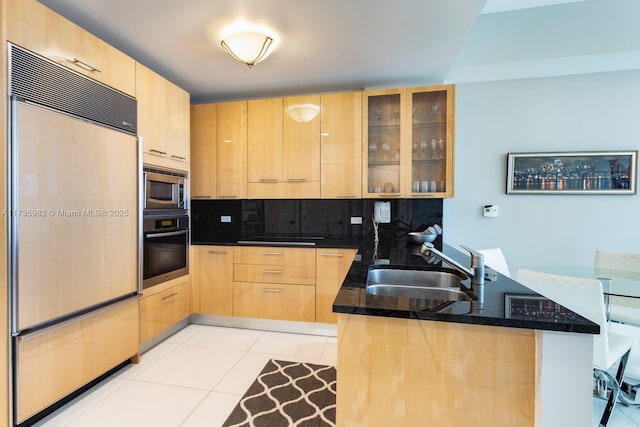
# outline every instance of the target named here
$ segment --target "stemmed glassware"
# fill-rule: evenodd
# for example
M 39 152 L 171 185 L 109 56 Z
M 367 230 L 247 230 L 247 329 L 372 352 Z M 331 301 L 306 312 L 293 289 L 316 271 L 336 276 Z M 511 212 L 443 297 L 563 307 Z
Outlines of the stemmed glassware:
M 375 154 L 377 150 L 377 144 L 374 142 L 376 141 L 371 141 L 368 147 L 370 155 L 370 159 L 373 161 L 375 158 Z
M 384 153 L 384 160 L 387 161 L 387 155 L 391 148 L 389 144 L 385 142 L 385 143 L 382 144 L 382 147 L 381 147 Z
M 422 160 L 426 159 L 425 158 L 425 153 L 428 146 L 428 143 L 426 139 L 422 139 L 421 143 L 420 144 L 422 156 Z

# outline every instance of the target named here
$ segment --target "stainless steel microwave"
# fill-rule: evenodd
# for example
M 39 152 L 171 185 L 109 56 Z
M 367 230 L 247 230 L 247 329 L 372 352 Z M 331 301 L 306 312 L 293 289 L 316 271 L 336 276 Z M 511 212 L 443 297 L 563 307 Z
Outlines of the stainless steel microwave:
M 144 208 L 145 214 L 161 211 L 170 210 L 182 210 L 187 209 L 186 202 L 186 175 L 182 173 L 164 170 L 154 169 L 144 167 Z

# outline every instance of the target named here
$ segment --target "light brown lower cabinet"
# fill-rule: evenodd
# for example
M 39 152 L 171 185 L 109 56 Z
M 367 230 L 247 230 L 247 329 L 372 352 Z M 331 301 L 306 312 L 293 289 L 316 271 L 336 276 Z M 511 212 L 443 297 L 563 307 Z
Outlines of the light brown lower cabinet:
M 64 324 L 52 330 L 27 336 L 18 343 L 17 348 L 18 371 L 17 376 L 17 408 L 16 419 L 20 423 L 130 358 L 138 355 L 138 299 L 133 299 L 89 315 L 79 320 Z
M 145 294 L 140 301 L 140 343 L 144 342 L 149 339 L 174 325 L 189 316 L 191 311 L 189 294 L 188 279 L 181 279 L 185 281 L 174 286 L 162 289 L 148 296 Z M 148 288 L 145 292 L 152 290 L 154 288 Z
M 333 323 L 337 323 L 337 316 L 332 310 L 333 302 L 349 270 L 357 252 L 357 249 L 317 249 L 316 254 L 316 322 Z
M 202 314 L 232 316 L 233 314 L 233 268 L 234 246 L 199 246 L 197 257 L 198 265 L 195 269 L 197 275 L 194 279 L 194 284 L 198 287 L 193 290 L 199 294 L 199 308 L 198 312 Z
M 315 321 L 315 287 L 308 285 L 295 285 L 237 282 L 234 285 L 234 315 L 241 317 L 263 318 L 268 319 L 311 322 Z

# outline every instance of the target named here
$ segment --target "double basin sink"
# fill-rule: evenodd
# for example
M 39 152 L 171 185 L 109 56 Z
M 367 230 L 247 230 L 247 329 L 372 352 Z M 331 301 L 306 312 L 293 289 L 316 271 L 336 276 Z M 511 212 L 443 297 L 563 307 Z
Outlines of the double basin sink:
M 454 270 L 436 267 L 422 268 L 418 267 L 394 265 L 372 265 L 367 272 L 366 293 L 381 296 L 436 300 L 443 301 L 473 301 L 476 296 L 461 283 L 466 278 Z

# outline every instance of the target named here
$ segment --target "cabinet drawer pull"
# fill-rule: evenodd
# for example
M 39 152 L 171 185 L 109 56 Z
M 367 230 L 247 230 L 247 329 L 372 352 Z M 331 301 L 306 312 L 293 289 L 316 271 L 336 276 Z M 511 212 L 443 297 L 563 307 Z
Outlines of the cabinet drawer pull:
M 330 257 L 343 257 L 343 254 L 326 253 L 322 253 L 321 256 Z
M 336 198 L 356 198 L 356 195 L 337 195 Z
M 211 254 L 227 254 L 227 251 L 225 250 L 208 250 L 208 253 Z
M 161 300 L 165 300 L 173 297 L 179 294 L 177 293 L 179 292 L 172 292 L 172 293 L 161 298 Z
M 282 270 L 263 270 L 263 274 L 282 274 L 285 272 Z
M 259 178 L 259 182 L 264 183 L 277 183 L 278 181 L 278 179 L 274 178 Z
M 263 288 L 263 292 L 278 293 L 283 293 L 284 291 L 284 289 L 280 288 Z
M 399 193 L 380 193 L 385 197 L 399 197 L 402 195 Z
M 287 178 L 287 181 L 290 182 L 306 182 L 306 178 Z
M 180 160 L 186 160 L 186 157 L 182 156 L 175 155 L 171 155 L 172 158 Z
M 149 149 L 149 152 L 152 153 L 163 155 L 165 155 L 168 153 L 160 150 L 154 149 Z
M 218 197 L 221 199 L 234 199 L 238 197 L 235 195 L 222 195 Z
M 68 60 L 68 62 L 72 63 L 78 67 L 90 72 L 100 72 L 102 71 L 98 69 L 85 62 L 82 61 L 76 58 L 72 59 L 74 60 Z
M 211 198 L 211 196 L 209 195 L 199 195 L 197 196 L 193 196 L 194 199 L 204 199 Z
M 269 256 L 281 256 L 285 254 L 282 252 L 263 252 L 262 255 Z

